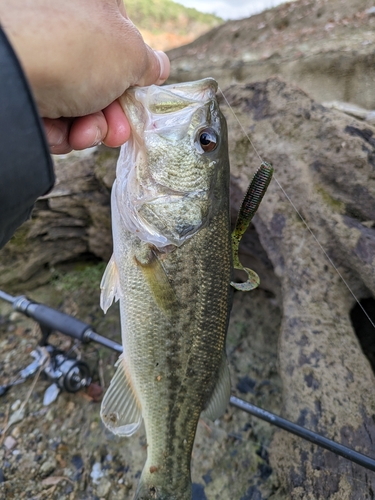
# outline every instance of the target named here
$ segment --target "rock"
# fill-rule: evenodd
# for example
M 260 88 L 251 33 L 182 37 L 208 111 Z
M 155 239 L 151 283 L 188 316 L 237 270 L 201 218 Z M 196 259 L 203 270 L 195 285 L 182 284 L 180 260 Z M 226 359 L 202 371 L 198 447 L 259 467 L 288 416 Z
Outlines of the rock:
M 12 322 L 16 322 L 22 319 L 23 319 L 23 315 L 21 313 L 14 311 L 10 314 L 9 318 Z
M 25 409 L 24 407 L 20 407 L 20 408 L 13 412 L 9 419 L 8 426 L 10 426 L 21 421 L 25 418 Z
M 76 470 L 80 471 L 83 470 L 84 467 L 84 463 L 82 457 L 79 455 L 74 455 L 72 458 L 71 462 L 74 466 Z
M 19 438 L 21 434 L 21 430 L 20 427 L 16 426 L 16 428 L 15 426 L 11 433 L 12 437 L 15 437 L 13 438 L 17 439 Z
M 373 0 L 357 0 L 353 2 L 342 0 L 291 1 L 249 18 L 236 21 L 230 21 L 207 33 L 191 43 L 168 52 L 171 62 L 171 74 L 168 82 L 191 81 L 207 76 L 211 76 L 217 79 L 222 90 L 230 84 L 260 81 L 276 75 L 308 92 L 318 102 L 335 100 L 351 102 L 367 109 L 372 109 L 374 105 L 374 97 L 375 57 L 373 49 L 375 38 L 374 32 L 375 18 L 372 13 Z
M 21 226 L 12 239 L 0 252 L 0 285 L 8 288 L 14 284 L 21 288 L 25 282 L 30 287 L 42 284 L 52 279 L 50 269 L 60 263 L 81 258 L 89 254 L 108 261 L 112 250 L 110 212 L 110 188 L 115 176 L 115 168 L 118 151 L 102 147 L 82 153 L 76 152 L 55 159 L 56 184 L 51 192 L 37 201 L 30 220 Z
M 57 463 L 55 459 L 53 458 L 48 458 L 41 466 L 39 470 L 40 474 L 44 477 L 49 475 L 50 474 L 56 469 Z
M 367 110 L 353 104 L 344 102 L 336 101 L 332 101 L 330 102 L 322 102 L 323 106 L 328 108 L 335 109 L 342 112 L 359 119 L 373 123 L 375 120 L 375 112 L 372 110 Z
M 95 462 L 92 468 L 92 470 L 90 474 L 90 476 L 92 479 L 94 484 L 99 484 L 101 479 L 103 478 L 103 473 L 102 471 L 100 462 Z
M 73 401 L 69 401 L 66 405 L 66 410 L 68 413 L 72 413 L 74 411 L 75 407 L 75 403 Z
M 54 402 L 57 398 L 61 390 L 56 383 L 52 383 L 46 390 L 44 394 L 43 401 L 43 406 L 47 406 Z M 54 416 L 52 411 L 48 411 L 46 415 L 46 420 L 50 422 L 53 421 Z
M 99 497 L 106 497 L 111 489 L 112 483 L 105 477 L 100 480 L 100 483 L 97 488 L 97 493 Z
M 17 443 L 16 439 L 15 439 L 11 436 L 7 436 L 4 441 L 4 446 L 9 450 L 13 449 L 16 445 Z
M 15 401 L 11 406 L 11 410 L 14 411 L 18 410 L 21 405 L 21 401 L 19 399 Z
M 324 108 L 299 89 L 275 77 L 266 81 L 231 87 L 226 91 L 226 96 L 246 131 L 251 131 L 251 138 L 261 156 L 274 165 L 276 181 L 272 182 L 255 218 L 254 223 L 262 245 L 281 283 L 282 294 L 278 296 L 284 314 L 279 343 L 280 374 L 283 380 L 285 417 L 366 454 L 372 455 L 375 432 L 375 379 L 369 363 L 362 351 L 350 320 L 350 312 L 355 303 L 346 283 L 359 299 L 375 296 L 375 128 L 339 112 Z M 363 468 L 283 432 L 277 432 L 270 454 L 271 465 L 278 474 L 288 498 L 342 498 L 353 500 L 366 497 L 375 487 L 375 478 Z M 236 200 L 241 198 L 259 161 L 240 126 L 223 102 L 222 107 L 228 118 L 233 193 Z M 279 182 L 315 235 L 311 235 L 279 187 Z M 337 267 L 345 282 L 341 279 L 331 262 Z

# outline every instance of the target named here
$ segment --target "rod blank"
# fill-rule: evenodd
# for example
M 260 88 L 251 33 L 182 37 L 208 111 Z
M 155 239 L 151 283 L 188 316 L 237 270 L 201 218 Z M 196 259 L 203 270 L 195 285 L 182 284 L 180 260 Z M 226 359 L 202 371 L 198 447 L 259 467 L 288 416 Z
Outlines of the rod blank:
M 84 342 L 93 341 L 120 353 L 124 350 L 120 344 L 98 334 L 91 329 L 90 325 L 84 323 L 72 317 L 41 304 L 37 304 L 23 297 L 14 297 L 0 290 L 0 298 L 12 304 L 15 309 L 36 320 L 44 322 L 48 326 L 74 338 L 78 338 Z M 308 441 L 360 465 L 370 470 L 375 471 L 375 459 L 369 457 L 325 437 L 319 434 L 254 405 L 232 395 L 229 401 L 231 405 L 282 429 L 294 434 Z
M 263 409 L 244 401 L 238 397 L 231 396 L 230 403 L 234 406 L 250 414 L 268 422 L 278 427 L 296 435 L 306 440 L 330 451 L 360 465 L 370 470 L 375 471 L 375 460 L 367 456 L 357 452 L 328 438 L 324 437 L 319 434 L 305 428 Z

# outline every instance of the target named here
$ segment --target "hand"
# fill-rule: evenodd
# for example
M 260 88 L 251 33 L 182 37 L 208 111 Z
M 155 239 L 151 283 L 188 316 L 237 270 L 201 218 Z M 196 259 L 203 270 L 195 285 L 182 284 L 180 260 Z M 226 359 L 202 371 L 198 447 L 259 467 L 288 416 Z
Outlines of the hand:
M 155 52 L 145 44 L 139 32 L 128 18 L 122 0 L 65 0 L 59 3 L 48 0 L 0 0 L 0 21 L 22 64 L 32 88 L 40 113 L 44 120 L 45 129 L 52 153 L 59 154 L 66 153 L 74 149 L 83 149 L 102 142 L 111 147 L 119 146 L 129 138 L 130 132 L 129 124 L 117 99 L 129 86 L 138 85 L 162 84 L 169 76 L 169 59 L 163 52 Z

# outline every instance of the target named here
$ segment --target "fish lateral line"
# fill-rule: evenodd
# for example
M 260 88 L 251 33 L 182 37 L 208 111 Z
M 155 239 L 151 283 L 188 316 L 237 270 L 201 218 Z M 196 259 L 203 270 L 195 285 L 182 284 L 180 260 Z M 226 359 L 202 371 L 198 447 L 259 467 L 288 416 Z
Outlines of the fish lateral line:
M 234 229 L 231 236 L 233 259 L 233 264 L 234 268 L 245 272 L 248 277 L 247 281 L 242 283 L 230 282 L 231 286 L 238 290 L 245 291 L 249 291 L 259 286 L 260 280 L 256 272 L 243 266 L 240 261 L 238 255 L 240 242 L 244 234 L 248 228 L 266 192 L 272 178 L 274 170 L 272 164 L 262 161 L 261 165 L 253 177 L 241 204 Z

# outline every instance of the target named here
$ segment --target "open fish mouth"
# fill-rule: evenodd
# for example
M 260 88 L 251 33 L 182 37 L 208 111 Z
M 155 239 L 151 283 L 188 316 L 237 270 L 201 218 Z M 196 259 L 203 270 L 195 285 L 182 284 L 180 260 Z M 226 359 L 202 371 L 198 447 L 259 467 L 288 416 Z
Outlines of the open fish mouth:
M 208 78 L 197 82 L 177 84 L 160 87 L 154 85 L 147 87 L 130 89 L 119 100 L 130 122 L 132 133 L 131 139 L 123 147 L 119 160 L 115 185 L 118 210 L 126 229 L 137 234 L 141 240 L 153 244 L 159 249 L 171 245 L 180 246 L 209 222 L 215 199 L 214 188 L 216 181 L 215 173 L 223 130 L 220 115 L 215 96 L 217 88 L 216 80 Z

